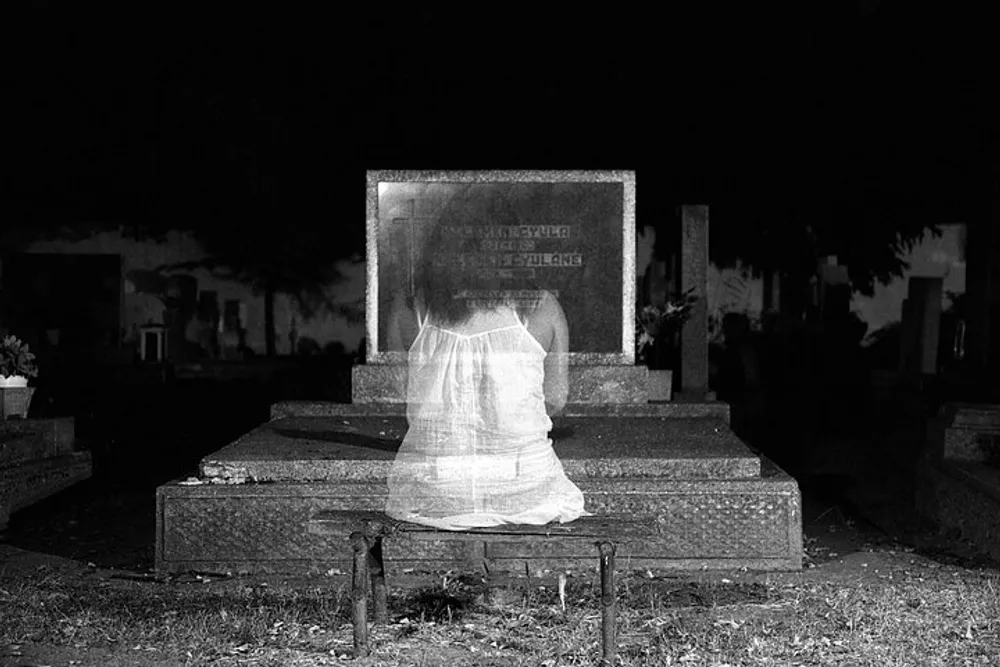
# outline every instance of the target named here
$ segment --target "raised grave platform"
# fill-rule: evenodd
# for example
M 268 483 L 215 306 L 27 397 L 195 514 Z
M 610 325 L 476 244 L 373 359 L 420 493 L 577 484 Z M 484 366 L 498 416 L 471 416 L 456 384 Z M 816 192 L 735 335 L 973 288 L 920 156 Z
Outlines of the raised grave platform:
M 90 452 L 75 451 L 75 431 L 73 418 L 56 418 L 0 421 L 0 529 L 5 527 L 11 513 L 35 503 L 91 476 L 92 468 Z
M 785 473 L 752 453 L 727 426 L 728 407 L 720 404 L 635 405 L 629 419 L 605 406 L 583 406 L 556 420 L 550 437 L 569 477 L 583 489 L 588 511 L 602 514 L 650 517 L 650 540 L 619 554 L 628 567 L 664 569 L 711 568 L 796 569 L 801 566 L 801 514 L 798 484 Z M 404 416 L 385 407 L 383 414 L 366 414 L 372 406 L 288 402 L 273 407 L 274 419 L 203 459 L 198 480 L 188 485 L 178 480 L 157 490 L 157 567 L 161 572 L 202 571 L 314 573 L 349 568 L 351 554 L 346 540 L 343 549 L 331 554 L 320 538 L 307 532 L 310 517 L 322 510 L 382 510 L 387 492 L 385 479 L 406 428 Z M 512 571 L 593 566 L 593 551 L 574 544 L 475 543 L 474 547 L 402 539 L 386 542 L 387 567 L 440 569 L 461 566 Z
M 942 530 L 957 530 L 961 536 L 990 557 L 1000 561 L 1000 405 L 953 404 L 945 407 L 950 423 L 945 429 L 937 451 L 931 457 L 932 464 L 926 472 L 927 491 L 920 499 L 922 513 Z

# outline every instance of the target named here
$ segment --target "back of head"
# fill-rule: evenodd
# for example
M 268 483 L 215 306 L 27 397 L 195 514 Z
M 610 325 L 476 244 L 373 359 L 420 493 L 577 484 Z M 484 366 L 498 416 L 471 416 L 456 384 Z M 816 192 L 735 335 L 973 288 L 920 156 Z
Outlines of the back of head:
M 460 189 L 447 203 L 424 244 L 416 277 L 417 291 L 429 313 L 443 324 L 453 324 L 465 321 L 477 311 L 494 309 L 504 305 L 516 307 L 523 302 L 511 296 L 518 290 L 537 290 L 534 281 L 502 261 L 503 254 L 516 247 L 514 235 L 510 232 L 523 222 L 512 199 L 513 184 L 471 184 Z

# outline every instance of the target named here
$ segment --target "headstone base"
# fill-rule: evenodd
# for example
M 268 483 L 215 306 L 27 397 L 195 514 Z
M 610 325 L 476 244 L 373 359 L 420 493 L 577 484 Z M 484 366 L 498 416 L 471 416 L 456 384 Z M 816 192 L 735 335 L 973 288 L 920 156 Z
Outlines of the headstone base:
M 727 403 L 716 401 L 689 400 L 682 394 L 675 394 L 670 403 L 629 403 L 609 404 L 587 403 L 568 403 L 561 412 L 562 417 L 624 417 L 697 418 L 710 418 L 720 420 L 728 424 L 730 420 L 730 407 Z M 406 403 L 337 403 L 325 401 L 286 401 L 272 404 L 270 420 L 298 417 L 316 417 L 403 416 L 406 411 Z
M 647 379 L 648 369 L 644 366 L 616 365 L 570 365 L 569 370 L 569 391 L 568 402 L 580 404 L 638 404 L 647 402 Z M 353 366 L 352 371 L 352 402 L 365 404 L 376 403 L 405 403 L 407 370 L 406 365 L 394 364 L 367 364 Z

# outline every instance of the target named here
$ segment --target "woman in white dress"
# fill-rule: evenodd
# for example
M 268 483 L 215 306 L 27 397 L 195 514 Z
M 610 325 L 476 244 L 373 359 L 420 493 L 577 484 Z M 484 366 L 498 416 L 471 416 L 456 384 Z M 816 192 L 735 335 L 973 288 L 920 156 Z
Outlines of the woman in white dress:
M 554 294 L 536 289 L 529 301 L 513 299 L 500 288 L 495 272 L 481 271 L 481 265 L 460 258 L 478 250 L 483 235 L 450 234 L 455 225 L 489 227 L 511 224 L 512 210 L 508 207 L 499 215 L 493 205 L 489 218 L 468 219 L 469 200 L 460 200 L 449 207 L 427 245 L 417 281 L 417 294 L 409 303 L 397 302 L 390 323 L 389 348 L 408 351 L 407 413 L 409 428 L 388 477 L 389 495 L 385 512 L 394 518 L 445 529 L 571 521 L 585 514 L 583 494 L 566 476 L 548 437 L 553 417 L 566 403 L 568 334 L 565 316 Z

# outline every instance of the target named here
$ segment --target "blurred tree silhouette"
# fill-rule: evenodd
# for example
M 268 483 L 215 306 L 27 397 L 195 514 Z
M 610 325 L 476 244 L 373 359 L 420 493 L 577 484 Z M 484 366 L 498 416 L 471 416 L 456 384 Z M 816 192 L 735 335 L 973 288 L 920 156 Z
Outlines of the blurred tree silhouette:
M 745 217 L 733 218 L 717 215 L 712 218 L 711 259 L 720 266 L 731 267 L 741 263 L 755 273 L 777 270 L 800 276 L 812 275 L 820 258 L 836 255 L 839 263 L 847 266 L 853 289 L 870 296 L 876 283 L 885 283 L 902 275 L 908 265 L 900 256 L 910 251 L 927 233 L 940 235 L 939 222 L 907 216 L 903 211 L 883 210 L 830 211 L 817 207 L 811 210 L 806 208 L 774 214 L 763 220 Z

